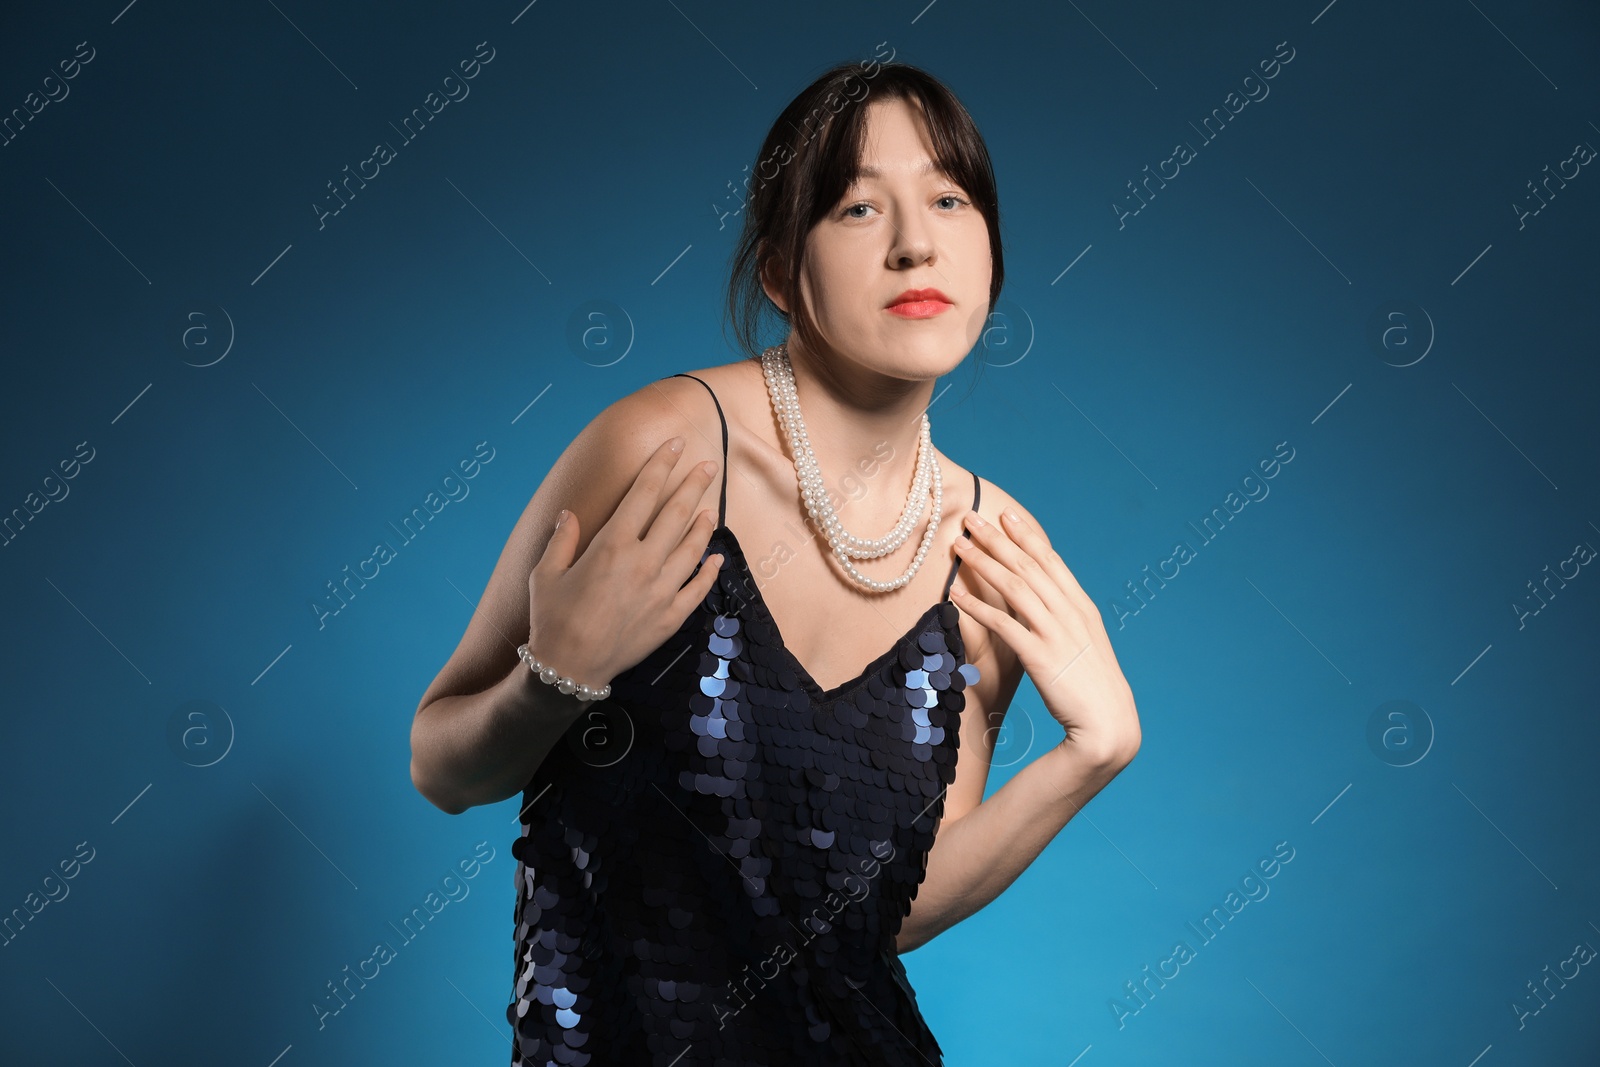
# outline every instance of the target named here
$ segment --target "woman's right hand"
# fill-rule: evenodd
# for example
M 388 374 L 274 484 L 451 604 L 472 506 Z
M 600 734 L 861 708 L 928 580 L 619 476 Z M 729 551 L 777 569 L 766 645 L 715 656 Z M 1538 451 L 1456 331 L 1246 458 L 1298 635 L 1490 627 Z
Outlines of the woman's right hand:
M 714 528 L 715 513 L 707 509 L 690 516 L 715 474 L 718 463 L 708 460 L 696 466 L 650 520 L 682 455 L 683 437 L 663 443 L 643 466 L 611 518 L 598 529 L 580 558 L 572 561 L 579 541 L 579 519 L 571 512 L 560 522 L 528 579 L 530 609 L 528 649 L 541 661 L 578 683 L 598 689 L 638 663 L 673 635 L 710 589 L 725 559 L 721 553 L 710 555 L 690 585 L 683 585 L 700 561 Z M 641 541 L 639 533 L 648 521 L 649 527 Z

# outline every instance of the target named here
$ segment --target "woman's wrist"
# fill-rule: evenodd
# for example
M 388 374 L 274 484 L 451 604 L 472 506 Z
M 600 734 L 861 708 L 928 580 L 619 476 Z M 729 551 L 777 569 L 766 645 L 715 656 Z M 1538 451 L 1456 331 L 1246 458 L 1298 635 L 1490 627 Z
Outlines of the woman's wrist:
M 513 705 L 505 709 L 511 716 L 507 728 L 516 729 L 530 717 L 540 720 L 564 720 L 570 723 L 582 716 L 585 710 L 595 706 L 592 702 L 580 701 L 575 694 L 563 694 L 555 686 L 544 683 L 519 657 L 503 681 L 516 695 Z
M 560 674 L 554 665 L 538 660 L 526 643 L 518 647 L 517 652 L 522 663 L 542 682 L 551 686 L 564 695 L 571 696 L 580 702 L 586 704 L 605 699 L 611 695 L 611 686 L 609 681 L 596 686 L 579 681 L 570 676 Z

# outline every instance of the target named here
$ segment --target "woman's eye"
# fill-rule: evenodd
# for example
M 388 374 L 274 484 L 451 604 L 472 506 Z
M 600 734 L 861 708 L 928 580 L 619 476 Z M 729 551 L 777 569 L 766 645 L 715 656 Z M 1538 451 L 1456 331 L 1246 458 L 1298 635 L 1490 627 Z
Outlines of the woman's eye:
M 959 206 L 969 205 L 970 201 L 955 194 L 947 194 L 937 199 L 936 203 L 953 202 L 953 206 L 949 207 L 946 211 L 953 211 Z M 852 214 L 858 209 L 870 209 L 872 205 L 866 202 L 858 202 L 843 209 L 841 215 L 849 218 L 860 219 L 866 217 L 861 214 Z

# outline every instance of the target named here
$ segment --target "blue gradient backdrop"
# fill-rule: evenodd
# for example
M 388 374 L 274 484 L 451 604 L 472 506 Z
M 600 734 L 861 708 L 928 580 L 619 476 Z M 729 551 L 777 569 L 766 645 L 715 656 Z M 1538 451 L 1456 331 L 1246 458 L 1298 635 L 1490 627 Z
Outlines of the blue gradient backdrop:
M 1143 751 L 998 901 L 905 959 L 950 1064 L 1595 1064 L 1600 1053 L 1600 886 L 1595 765 L 1600 579 L 1584 562 L 1600 541 L 1596 425 L 1597 25 L 1593 4 L 1490 2 L 1179 5 L 570 3 L 210 4 L 114 1 L 17 9 L 0 16 L 5 376 L 0 514 L 15 515 L 1 550 L 6 674 L 1 1062 L 87 1064 L 495 1064 L 509 1059 L 515 801 L 444 816 L 411 787 L 408 733 L 418 698 L 457 642 L 513 523 L 564 445 L 605 405 L 661 375 L 735 359 L 719 323 L 740 183 L 779 108 L 828 64 L 890 52 L 947 80 L 985 132 L 1000 179 L 1008 284 L 983 350 L 942 383 L 930 413 L 940 447 L 1029 506 L 1101 609 L 1141 710 Z M 493 459 L 346 607 L 320 624 L 313 605 L 482 441 Z M 1051 742 L 1052 720 L 1027 684 L 1013 706 L 990 791 Z M 413 942 L 391 929 L 479 844 L 489 860 Z M 409 144 L 394 127 L 481 45 L 491 60 Z M 319 1029 L 314 1001 L 385 939 L 397 957 Z M 335 216 L 327 187 L 385 140 L 396 156 Z M 1134 196 L 1182 141 L 1193 158 Z M 1245 480 L 1279 446 L 1293 457 L 1269 479 Z M 1292 56 L 1269 81 L 1245 81 L 1279 51 Z M 1293 858 L 1246 880 L 1277 849 Z

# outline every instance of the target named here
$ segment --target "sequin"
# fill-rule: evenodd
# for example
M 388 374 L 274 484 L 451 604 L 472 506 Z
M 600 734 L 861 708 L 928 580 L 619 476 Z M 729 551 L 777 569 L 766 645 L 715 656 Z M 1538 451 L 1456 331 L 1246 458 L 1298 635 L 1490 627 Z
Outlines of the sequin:
M 514 1065 L 695 1067 L 940 1066 L 943 1057 L 894 951 L 894 940 L 918 890 L 955 771 L 964 688 L 978 681 L 977 669 L 964 661 L 958 611 L 947 595 L 960 563 L 953 564 L 942 598 L 858 676 L 825 692 L 784 645 L 736 536 L 726 526 L 727 422 L 718 525 L 705 552 L 726 555 L 718 580 L 672 638 L 615 680 L 606 712 L 633 734 L 624 756 L 586 759 L 582 745 L 556 745 L 526 787 L 514 855 L 514 993 L 507 1009 Z

